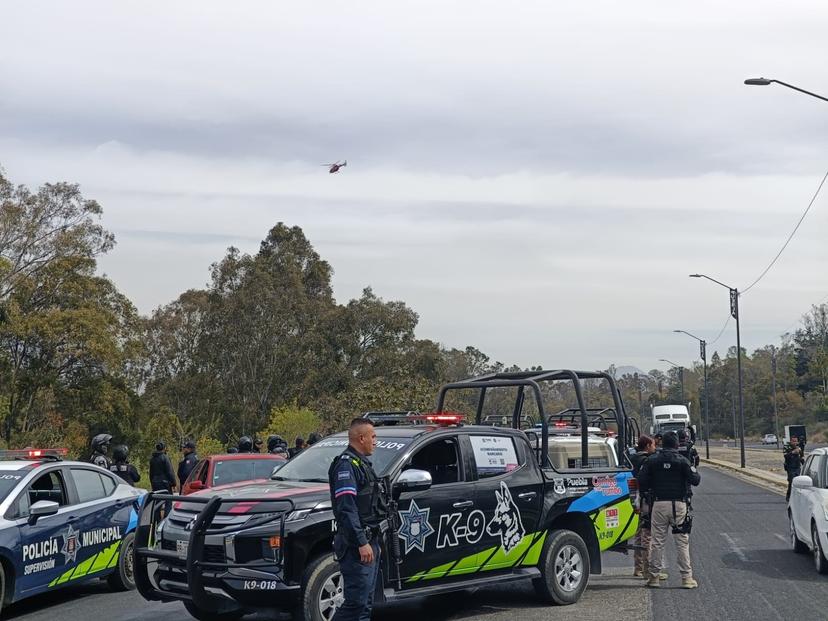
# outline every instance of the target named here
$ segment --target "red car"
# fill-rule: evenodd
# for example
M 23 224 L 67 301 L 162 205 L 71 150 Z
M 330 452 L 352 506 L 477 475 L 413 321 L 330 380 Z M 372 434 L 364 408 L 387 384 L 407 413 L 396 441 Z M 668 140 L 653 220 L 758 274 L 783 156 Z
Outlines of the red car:
M 185 482 L 182 491 L 183 495 L 214 487 L 248 481 L 269 479 L 275 467 L 287 459 L 281 455 L 254 453 L 239 453 L 237 454 L 227 454 L 213 455 L 199 461 Z

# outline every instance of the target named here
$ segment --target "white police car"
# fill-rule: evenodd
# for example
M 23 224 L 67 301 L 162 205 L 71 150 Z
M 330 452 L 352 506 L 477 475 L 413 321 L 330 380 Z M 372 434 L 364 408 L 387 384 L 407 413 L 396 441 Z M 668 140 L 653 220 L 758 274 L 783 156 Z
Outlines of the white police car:
M 30 449 L 19 451 L 0 451 L 0 607 L 42 592 L 75 584 L 90 579 L 105 578 L 114 590 L 134 589 L 132 543 L 144 491 L 134 488 L 104 469 L 87 463 L 60 461 L 66 451 Z

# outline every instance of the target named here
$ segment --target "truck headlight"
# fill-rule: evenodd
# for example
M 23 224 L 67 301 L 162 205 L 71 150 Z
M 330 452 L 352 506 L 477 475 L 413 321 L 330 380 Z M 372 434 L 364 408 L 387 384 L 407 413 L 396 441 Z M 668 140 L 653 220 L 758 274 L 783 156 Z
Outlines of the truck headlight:
M 286 518 L 286 522 L 294 522 L 304 520 L 309 516 L 313 509 L 301 509 L 299 510 L 295 510 L 288 514 Z

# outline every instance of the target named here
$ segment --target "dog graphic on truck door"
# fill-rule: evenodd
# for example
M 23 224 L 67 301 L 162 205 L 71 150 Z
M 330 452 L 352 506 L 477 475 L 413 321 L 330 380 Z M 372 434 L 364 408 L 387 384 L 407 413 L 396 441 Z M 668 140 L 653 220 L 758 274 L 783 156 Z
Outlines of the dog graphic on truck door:
M 497 501 L 494 516 L 487 526 L 487 533 L 492 536 L 499 535 L 501 540 L 501 546 L 507 554 L 520 543 L 525 534 L 520 514 L 507 485 L 501 481 L 499 491 L 495 491 Z

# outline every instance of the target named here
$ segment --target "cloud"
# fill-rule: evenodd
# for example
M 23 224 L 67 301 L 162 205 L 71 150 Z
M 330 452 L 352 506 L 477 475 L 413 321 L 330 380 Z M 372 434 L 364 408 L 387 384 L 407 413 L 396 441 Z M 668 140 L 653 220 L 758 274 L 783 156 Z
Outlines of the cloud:
M 820 90 L 822 27 L 828 8 L 821 2 L 612 2 L 601 0 L 587 4 L 536 2 L 366 2 L 295 4 L 256 2 L 233 7 L 209 2 L 118 4 L 78 1 L 69 8 L 21 3 L 5 12 L 0 35 L 10 53 L 0 57 L 0 161 L 15 182 L 75 181 L 103 204 L 105 224 L 117 234 L 118 246 L 101 266 L 145 312 L 208 279 L 208 268 L 232 243 L 248 253 L 278 220 L 302 226 L 319 252 L 335 266 L 335 295 L 345 301 L 370 283 L 381 296 L 406 300 L 421 314 L 420 335 L 454 346 L 473 344 L 506 362 L 594 368 L 614 362 L 652 369 L 659 357 L 690 360 L 695 348 L 672 338 L 670 330 L 681 327 L 714 337 L 727 314 L 726 291 L 685 278 L 689 272 L 703 271 L 739 286 L 749 283 L 775 253 L 827 167 L 824 105 L 780 87 L 747 88 L 742 79 L 761 74 Z M 826 293 L 818 278 L 827 261 L 825 204 L 819 202 L 779 264 L 743 302 L 745 344 L 762 345 Z M 350 166 L 340 175 L 328 175 L 320 164 L 347 157 Z

